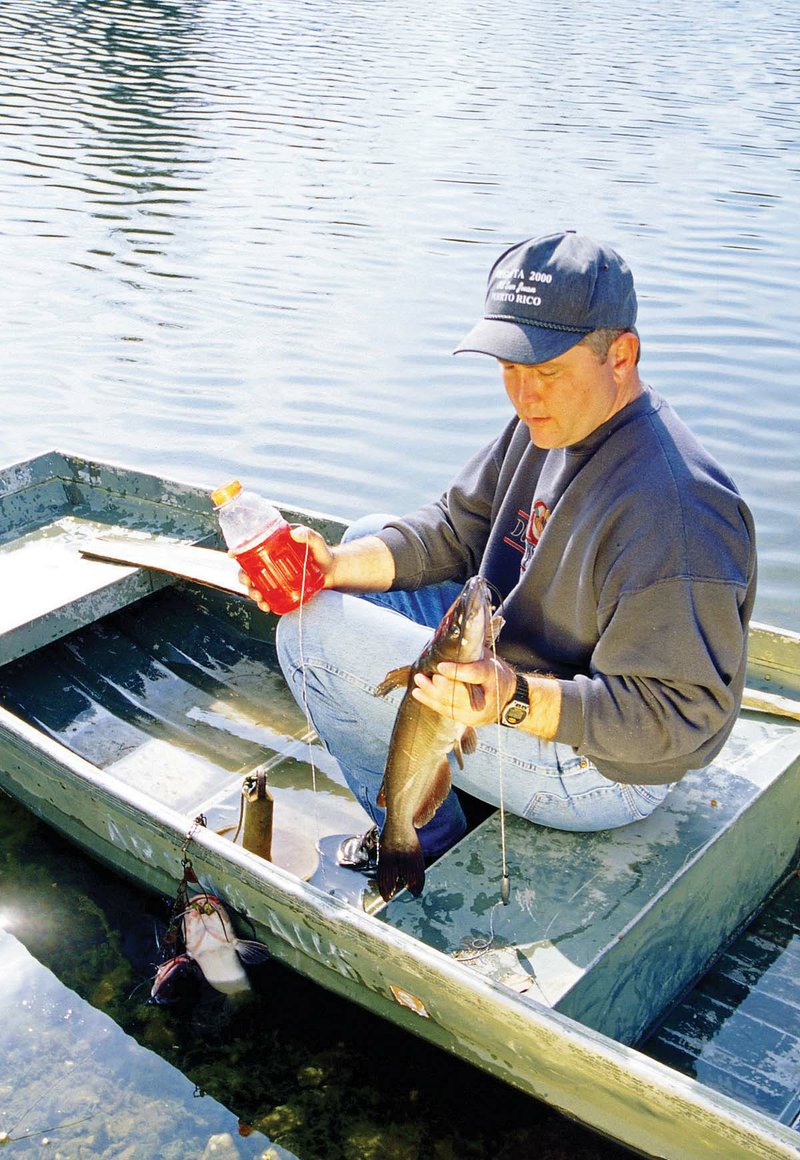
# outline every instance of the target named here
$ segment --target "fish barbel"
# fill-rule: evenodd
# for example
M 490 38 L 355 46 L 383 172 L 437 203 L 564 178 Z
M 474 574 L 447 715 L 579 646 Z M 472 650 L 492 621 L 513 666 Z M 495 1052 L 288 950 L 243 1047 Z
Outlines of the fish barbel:
M 413 664 L 390 671 L 376 691 L 381 697 L 394 688 L 406 687 L 392 731 L 384 777 L 376 802 L 387 810 L 379 842 L 377 885 L 385 902 L 404 886 L 417 897 L 423 890 L 425 875 L 424 859 L 416 830 L 428 823 L 451 790 L 451 779 L 448 755 L 452 750 L 463 769 L 463 753 L 473 753 L 477 743 L 475 730 L 452 720 L 421 704 L 412 696 L 417 672 L 431 676 L 440 662 L 470 663 L 479 660 L 498 634 L 503 618 L 492 616 L 488 585 L 481 576 L 470 579 L 440 622 L 430 642 Z M 469 685 L 470 697 L 484 697 L 479 687 Z

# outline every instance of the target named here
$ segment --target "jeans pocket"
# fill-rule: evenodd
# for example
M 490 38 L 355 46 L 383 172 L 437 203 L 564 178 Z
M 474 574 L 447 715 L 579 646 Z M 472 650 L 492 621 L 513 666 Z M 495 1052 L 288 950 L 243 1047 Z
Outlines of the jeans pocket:
M 647 785 L 622 783 L 621 788 L 625 799 L 634 815 L 639 819 L 643 819 L 649 816 L 663 801 L 670 789 L 671 785 Z

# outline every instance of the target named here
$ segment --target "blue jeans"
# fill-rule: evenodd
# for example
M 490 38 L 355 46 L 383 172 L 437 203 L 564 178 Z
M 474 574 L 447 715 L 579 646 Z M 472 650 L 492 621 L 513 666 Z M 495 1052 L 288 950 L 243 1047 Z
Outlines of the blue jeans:
M 277 636 L 278 658 L 291 691 L 302 708 L 305 703 L 317 733 L 337 761 L 354 796 L 380 827 L 385 813 L 375 802 L 382 779 L 393 724 L 403 689 L 379 698 L 374 691 L 389 670 L 415 661 L 461 585 L 448 583 L 410 592 L 391 592 L 362 597 L 324 590 L 297 611 L 280 618 Z M 487 803 L 504 805 L 509 812 L 550 827 L 576 831 L 606 830 L 648 817 L 667 795 L 670 785 L 633 785 L 611 781 L 570 747 L 499 726 L 487 726 L 478 731 L 478 752 L 466 757 L 463 772 L 451 758 L 452 783 Z M 418 832 L 424 855 L 432 858 L 451 846 L 465 832 L 466 820 L 456 793 L 452 791 L 431 821 Z M 353 527 L 350 538 L 382 525 L 371 517 Z

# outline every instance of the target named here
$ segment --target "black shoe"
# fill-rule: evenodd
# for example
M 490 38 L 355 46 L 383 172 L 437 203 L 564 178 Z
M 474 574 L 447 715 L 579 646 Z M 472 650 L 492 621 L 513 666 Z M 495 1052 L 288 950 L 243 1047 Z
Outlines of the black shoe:
M 341 843 L 337 852 L 337 862 L 340 866 L 360 871 L 369 874 L 376 872 L 378 859 L 379 835 L 378 826 L 374 825 L 364 835 L 355 835 L 344 839 Z

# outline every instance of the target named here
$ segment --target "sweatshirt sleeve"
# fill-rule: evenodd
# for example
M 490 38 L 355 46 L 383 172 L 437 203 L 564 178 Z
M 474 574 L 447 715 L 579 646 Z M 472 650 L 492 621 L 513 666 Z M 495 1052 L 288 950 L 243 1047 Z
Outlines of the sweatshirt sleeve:
M 501 465 L 515 425 L 516 419 L 501 435 L 474 455 L 438 500 L 422 507 L 415 513 L 389 522 L 377 535 L 391 551 L 395 564 L 394 589 L 412 590 L 422 586 L 447 580 L 464 581 L 478 571 L 489 533 Z
M 589 674 L 561 682 L 562 708 L 557 740 L 573 746 L 577 752 L 590 758 L 605 775 L 615 780 L 642 783 L 668 783 L 709 762 L 722 747 L 734 723 L 741 699 L 746 665 L 747 622 L 751 600 L 745 588 L 733 582 L 677 578 L 658 582 L 644 589 L 626 594 L 613 609 L 596 645 Z

